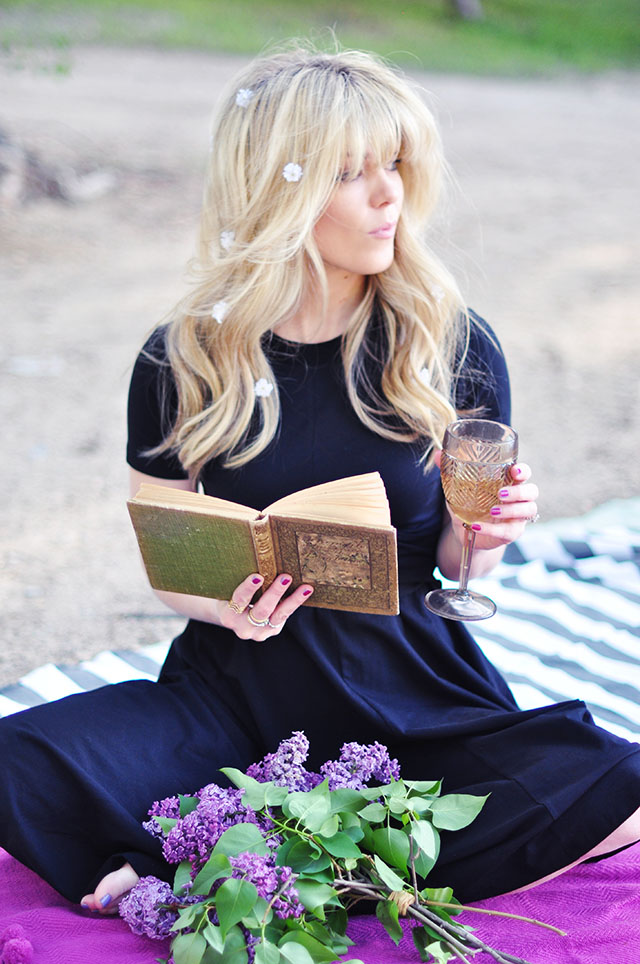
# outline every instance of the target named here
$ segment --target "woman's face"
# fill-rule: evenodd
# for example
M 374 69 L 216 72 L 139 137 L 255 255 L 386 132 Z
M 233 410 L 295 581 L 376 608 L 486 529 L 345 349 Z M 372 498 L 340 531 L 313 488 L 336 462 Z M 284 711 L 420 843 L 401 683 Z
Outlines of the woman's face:
M 404 197 L 403 183 L 398 170 L 398 159 L 383 167 L 365 158 L 364 168 L 353 178 L 343 179 L 338 186 L 328 207 L 314 227 L 314 238 L 329 274 L 334 270 L 360 276 L 376 274 L 386 270 L 393 261 L 396 227 Z

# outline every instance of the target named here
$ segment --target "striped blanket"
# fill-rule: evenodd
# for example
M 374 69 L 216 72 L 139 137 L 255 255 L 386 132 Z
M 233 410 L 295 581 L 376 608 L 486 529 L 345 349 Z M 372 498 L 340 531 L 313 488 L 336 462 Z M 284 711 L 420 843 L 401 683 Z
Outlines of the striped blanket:
M 498 604 L 498 614 L 489 620 L 469 625 L 479 644 L 508 680 L 521 707 L 526 709 L 566 699 L 584 698 L 598 722 L 616 734 L 637 742 L 640 734 L 640 499 L 612 501 L 583 517 L 530 526 L 517 545 L 509 547 L 502 564 L 487 578 L 474 580 L 473 588 L 489 594 Z M 101 652 L 93 659 L 74 665 L 46 664 L 27 674 L 19 682 L 0 690 L 0 717 L 46 701 L 111 683 L 136 678 L 155 679 L 170 643 L 160 642 L 134 651 Z

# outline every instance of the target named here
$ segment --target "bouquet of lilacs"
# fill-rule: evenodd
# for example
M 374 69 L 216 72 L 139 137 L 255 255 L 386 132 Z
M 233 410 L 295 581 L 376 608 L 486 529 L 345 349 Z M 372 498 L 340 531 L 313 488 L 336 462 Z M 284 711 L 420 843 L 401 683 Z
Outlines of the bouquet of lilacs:
M 453 917 L 462 910 L 449 888 L 426 888 L 422 884 L 439 857 L 439 831 L 463 829 L 478 815 L 486 798 L 460 794 L 441 795 L 440 781 L 402 781 L 397 763 L 383 745 L 344 744 L 339 759 L 324 763 L 317 774 L 304 768 L 310 746 L 303 732 L 297 732 L 245 773 L 231 768 L 221 770 L 236 789 L 210 784 L 194 795 L 175 796 L 153 804 L 145 828 L 160 839 L 166 862 L 177 865 L 173 887 L 154 877 L 142 878 L 120 904 L 120 914 L 135 933 L 161 939 L 171 938 L 171 957 L 159 964 L 327 964 L 347 952 L 352 943 L 346 934 L 349 910 L 357 901 L 374 901 L 378 919 L 396 944 L 403 935 L 399 917 L 413 917 L 412 935 L 421 961 L 445 962 L 484 950 L 502 964 L 527 964 L 520 959 L 487 947 L 467 926 L 454 923 Z M 354 958 L 346 964 L 362 964 Z

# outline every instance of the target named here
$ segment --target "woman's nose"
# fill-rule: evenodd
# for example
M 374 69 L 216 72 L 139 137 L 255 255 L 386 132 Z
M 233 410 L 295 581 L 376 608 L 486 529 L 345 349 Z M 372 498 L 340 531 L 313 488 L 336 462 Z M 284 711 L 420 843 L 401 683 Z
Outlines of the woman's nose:
M 396 171 L 391 171 L 385 168 L 380 168 L 376 173 L 372 197 L 375 206 L 380 206 L 386 204 L 396 203 L 402 197 L 402 184 L 399 176 Z

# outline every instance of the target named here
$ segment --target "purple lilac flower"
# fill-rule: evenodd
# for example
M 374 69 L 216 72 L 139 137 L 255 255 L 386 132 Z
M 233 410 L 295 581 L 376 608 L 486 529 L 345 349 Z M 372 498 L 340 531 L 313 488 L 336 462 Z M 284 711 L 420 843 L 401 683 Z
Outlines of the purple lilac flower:
M 233 869 L 233 877 L 246 879 L 255 885 L 259 896 L 269 902 L 273 900 L 272 908 L 277 917 L 283 919 L 293 917 L 299 917 L 305 910 L 299 900 L 297 891 L 290 881 L 295 879 L 291 868 L 287 866 L 276 866 L 274 855 L 262 856 L 248 852 L 243 854 L 229 858 Z M 279 896 L 275 896 L 280 891 Z
M 119 903 L 119 913 L 135 934 L 156 939 L 163 939 L 170 936 L 171 928 L 178 917 L 178 910 L 174 909 L 179 900 L 173 893 L 169 884 L 154 877 L 148 876 L 140 879 L 134 887 Z
M 344 743 L 338 761 L 328 761 L 322 765 L 320 769 L 322 776 L 328 779 L 330 790 L 341 788 L 363 789 L 371 779 L 385 784 L 394 779 L 399 779 L 400 769 L 397 759 L 390 760 L 387 748 L 378 742 L 368 745 L 353 743 Z
M 254 811 L 242 805 L 243 790 L 224 789 L 212 784 L 200 791 L 201 796 L 197 807 L 183 818 L 179 818 L 177 824 L 167 834 L 163 844 L 163 854 L 168 863 L 178 863 L 184 860 L 190 860 L 195 874 L 206 861 L 213 848 L 224 831 L 239 823 L 250 823 L 259 824 Z
M 304 766 L 309 750 L 309 742 L 303 731 L 294 731 L 291 737 L 282 741 L 275 752 L 266 755 L 263 760 L 248 767 L 247 774 L 260 782 L 273 782 L 280 786 L 284 786 L 293 791 L 310 789 L 318 782 L 316 774 L 309 773 Z
M 159 801 L 155 801 L 147 814 L 152 818 L 148 821 L 144 821 L 142 825 L 144 829 L 154 837 L 162 838 L 165 834 L 160 825 L 153 817 L 157 817 L 176 819 L 180 817 L 180 802 L 178 796 L 172 796 Z

